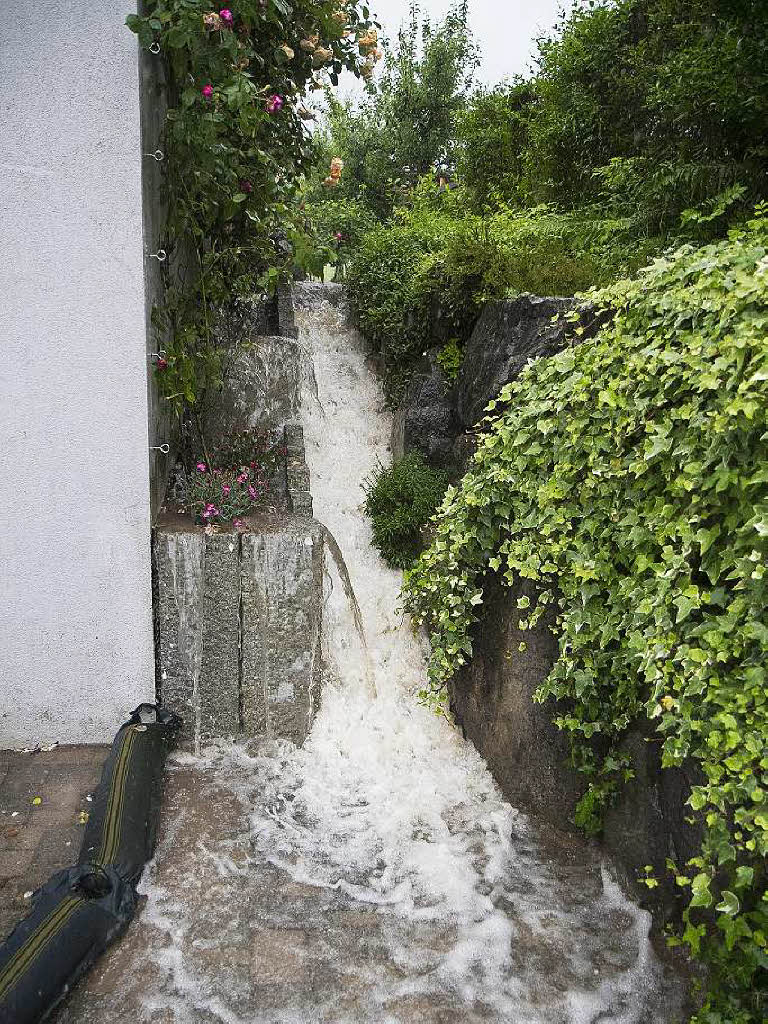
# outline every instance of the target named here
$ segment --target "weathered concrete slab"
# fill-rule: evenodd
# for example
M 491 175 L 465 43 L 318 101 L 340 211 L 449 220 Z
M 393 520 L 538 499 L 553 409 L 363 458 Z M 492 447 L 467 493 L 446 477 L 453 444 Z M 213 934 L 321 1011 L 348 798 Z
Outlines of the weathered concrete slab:
M 303 427 L 297 423 L 285 424 L 284 435 L 286 455 L 286 488 L 292 512 L 296 515 L 311 517 L 313 513 L 313 506 L 310 488 L 311 482 L 309 469 L 306 462 Z
M 318 702 L 319 649 L 322 612 L 322 528 L 310 518 L 301 517 L 249 519 L 244 533 L 226 529 L 207 535 L 203 529 L 170 517 L 155 530 L 153 554 L 156 568 L 158 672 L 163 702 L 185 719 L 183 738 L 197 740 L 239 734 L 280 736 L 301 744 L 309 731 Z
M 198 694 L 199 716 L 199 734 L 201 738 L 236 735 L 240 730 L 239 662 L 240 658 L 240 585 L 239 581 L 240 537 L 235 531 L 205 535 L 205 551 L 202 588 L 203 595 L 201 628 L 202 632 L 202 654 Z
M 302 375 L 305 371 L 305 355 L 302 347 L 296 339 L 276 336 L 246 335 L 240 342 L 236 353 L 227 371 L 224 387 L 217 400 L 211 407 L 207 420 L 207 433 L 214 438 L 231 430 L 279 428 L 296 419 L 300 412 Z
M 183 738 L 190 738 L 199 733 L 199 709 L 198 694 L 202 657 L 203 581 L 205 555 L 205 536 L 202 530 L 157 528 L 153 538 L 153 558 L 156 591 L 155 604 L 157 677 L 159 698 L 166 707 L 183 718 Z
M 241 694 L 244 728 L 247 733 L 286 737 L 297 743 L 303 742 L 311 726 L 319 698 L 319 651 L 322 614 L 322 532 L 318 525 L 298 523 L 273 533 L 245 534 L 242 539 L 242 635 Z

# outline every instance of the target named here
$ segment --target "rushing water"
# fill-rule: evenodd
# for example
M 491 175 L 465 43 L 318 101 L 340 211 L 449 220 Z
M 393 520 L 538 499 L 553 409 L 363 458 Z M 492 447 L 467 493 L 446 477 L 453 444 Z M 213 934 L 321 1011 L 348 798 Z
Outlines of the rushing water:
M 148 901 L 139 923 L 113 955 L 105 973 L 74 1002 L 65 1021 L 137 1020 L 187 1022 L 332 1022 L 392 1024 L 492 1021 L 519 1024 L 661 1024 L 679 1019 L 679 986 L 658 963 L 648 939 L 649 916 L 628 901 L 585 845 L 551 840 L 504 801 L 481 757 L 446 720 L 420 707 L 414 696 L 426 672 L 424 646 L 396 612 L 401 576 L 385 567 L 371 546 L 369 525 L 362 511 L 362 481 L 389 452 L 391 418 L 358 337 L 347 327 L 335 289 L 306 285 L 296 289 L 301 341 L 314 372 L 307 372 L 303 416 L 316 516 L 337 540 L 340 550 L 327 560 L 322 703 L 312 731 L 302 750 L 280 741 L 213 746 L 198 758 L 179 756 L 171 780 L 170 825 L 144 886 Z

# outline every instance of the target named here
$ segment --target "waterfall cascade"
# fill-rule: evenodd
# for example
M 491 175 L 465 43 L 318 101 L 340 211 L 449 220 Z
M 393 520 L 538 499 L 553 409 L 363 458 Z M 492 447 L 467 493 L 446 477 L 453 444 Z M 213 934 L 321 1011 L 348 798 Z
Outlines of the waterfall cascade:
M 302 748 L 281 740 L 213 744 L 198 755 L 177 754 L 169 785 L 167 823 L 155 863 L 142 884 L 147 901 L 142 917 L 111 957 L 103 980 L 87 984 L 63 1013 L 63 1024 L 146 1020 L 198 1024 L 299 1024 L 380 1024 L 504 1022 L 519 1024 L 665 1024 L 681 1019 L 681 985 L 657 959 L 648 938 L 650 916 L 628 901 L 587 844 L 545 833 L 504 801 L 483 760 L 447 721 L 417 704 L 425 672 L 424 645 L 397 612 L 400 575 L 385 568 L 371 546 L 361 484 L 379 460 L 387 461 L 392 420 L 359 338 L 347 325 L 337 286 L 299 285 L 295 295 L 299 340 L 309 362 L 302 412 L 315 515 L 338 543 L 337 558 L 326 539 L 321 657 L 322 695 L 312 730 Z

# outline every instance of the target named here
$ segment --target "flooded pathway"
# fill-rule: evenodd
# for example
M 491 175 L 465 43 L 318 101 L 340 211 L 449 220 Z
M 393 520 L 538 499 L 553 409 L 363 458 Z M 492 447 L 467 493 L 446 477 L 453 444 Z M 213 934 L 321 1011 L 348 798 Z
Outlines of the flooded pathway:
M 370 544 L 370 527 L 362 512 L 362 481 L 388 454 L 391 418 L 357 335 L 349 329 L 334 286 L 301 285 L 296 288 L 297 317 L 309 366 L 303 415 L 316 516 L 335 536 L 359 606 L 358 623 L 333 558 L 326 567 L 322 703 L 311 735 L 302 750 L 277 740 L 212 745 L 198 757 L 178 753 L 172 760 L 158 856 L 141 883 L 147 902 L 125 939 L 100 963 L 60 1015 L 60 1024 L 149 1022 L 181 1024 L 380 1024 L 504 1022 L 519 1024 L 669 1024 L 680 1019 L 680 986 L 658 963 L 648 940 L 649 916 L 626 900 L 587 844 L 546 835 L 504 801 L 481 757 L 445 720 L 420 707 L 412 693 L 423 685 L 426 652 L 396 610 L 401 577 L 384 566 Z

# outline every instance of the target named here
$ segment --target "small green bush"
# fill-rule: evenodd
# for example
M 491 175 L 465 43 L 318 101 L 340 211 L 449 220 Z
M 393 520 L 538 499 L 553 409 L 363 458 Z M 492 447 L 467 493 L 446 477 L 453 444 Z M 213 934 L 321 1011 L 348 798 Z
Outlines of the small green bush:
M 464 352 L 457 338 L 451 338 L 440 351 L 437 356 L 437 361 L 443 372 L 449 381 L 454 382 L 458 377 L 464 357 Z
M 394 404 L 402 395 L 412 367 L 428 344 L 429 318 L 423 282 L 435 259 L 427 242 L 408 228 L 398 226 L 372 232 L 363 242 L 348 271 L 348 290 L 350 305 L 362 331 L 380 361 L 387 398 Z
M 413 452 L 396 461 L 390 468 L 380 466 L 364 483 L 366 497 L 365 510 L 373 522 L 373 543 L 391 568 L 407 568 L 423 549 L 422 531 L 442 500 L 448 485 L 447 475 L 428 466 L 419 453 Z
M 413 368 L 425 350 L 441 340 L 433 336 L 434 312 L 460 348 L 467 342 L 484 302 L 523 292 L 562 296 L 609 283 L 631 273 L 664 247 L 663 238 L 638 236 L 633 222 L 626 218 L 609 218 L 596 207 L 566 212 L 544 205 L 525 211 L 502 205 L 485 218 L 470 212 L 468 198 L 462 188 L 441 192 L 428 177 L 415 189 L 409 206 L 398 211 L 396 226 L 377 228 L 367 235 L 352 256 L 348 274 L 349 299 L 360 328 L 379 357 L 388 399 L 394 404 L 400 399 Z

